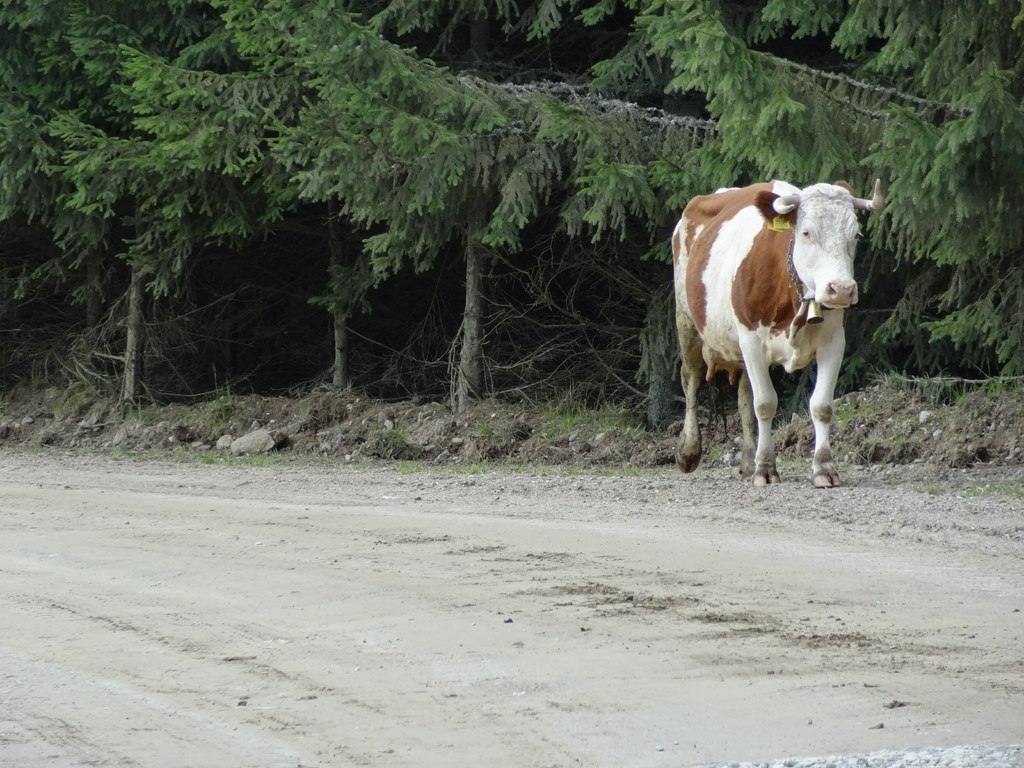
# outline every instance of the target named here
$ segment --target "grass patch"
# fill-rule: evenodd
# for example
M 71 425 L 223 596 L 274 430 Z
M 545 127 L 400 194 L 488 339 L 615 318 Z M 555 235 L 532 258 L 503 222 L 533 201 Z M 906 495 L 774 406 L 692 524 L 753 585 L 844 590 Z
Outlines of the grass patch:
M 907 376 L 897 373 L 886 373 L 873 378 L 873 383 L 889 390 L 909 392 L 933 401 L 949 405 L 959 403 L 968 393 L 981 392 L 995 396 L 1013 392 L 1024 392 L 1024 385 L 1020 377 L 997 376 L 979 379 L 971 379 L 949 376 L 919 377 L 915 376 Z
M 726 448 L 717 445 L 707 448 L 700 462 L 709 466 L 716 466 L 720 464 L 726 454 Z
M 159 410 L 154 407 L 147 407 L 138 405 L 130 406 L 125 418 L 144 426 L 155 426 L 161 419 Z
M 833 422 L 837 429 L 842 429 L 847 426 L 858 410 L 856 406 L 846 401 L 837 400 L 833 402 Z M 810 419 L 809 413 L 807 416 Z
M 973 481 L 957 490 L 962 495 L 972 497 L 995 497 L 1019 499 L 1024 498 L 1024 488 L 1021 484 L 1005 481 Z
M 389 460 L 397 460 L 414 461 L 422 458 L 422 451 L 421 447 L 410 442 L 405 433 L 397 428 L 378 430 L 370 435 L 364 445 L 362 450 L 367 455 Z
M 232 421 L 237 415 L 237 404 L 235 398 L 229 394 L 223 394 L 205 404 L 198 410 L 199 422 L 196 426 L 207 434 L 219 435 L 227 432 Z
M 946 483 L 937 480 L 915 483 L 911 485 L 914 491 L 934 496 L 955 495 L 971 498 L 996 498 L 1019 499 L 1024 498 L 1024 487 L 1019 483 L 1007 481 L 989 481 L 973 480 L 962 485 Z
M 597 433 L 617 430 L 630 436 L 637 437 L 645 433 L 646 429 L 641 416 L 637 413 L 617 404 L 606 404 L 595 410 L 590 410 L 583 404 L 570 398 L 567 398 L 547 404 L 543 412 L 546 430 L 550 433 L 557 434 L 570 433 L 577 430 L 585 430 Z
M 95 389 L 84 382 L 76 381 L 67 386 L 60 396 L 53 404 L 53 415 L 56 421 L 60 421 L 69 418 L 73 418 L 84 412 L 89 406 L 99 398 L 99 394 Z

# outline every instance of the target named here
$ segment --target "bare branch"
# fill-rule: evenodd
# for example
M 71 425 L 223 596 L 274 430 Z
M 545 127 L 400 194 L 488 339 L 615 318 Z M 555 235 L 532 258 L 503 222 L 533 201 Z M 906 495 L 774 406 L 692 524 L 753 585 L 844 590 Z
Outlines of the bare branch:
M 818 79 L 841 84 L 853 89 L 875 94 L 888 100 L 913 105 L 923 111 L 942 111 L 958 118 L 966 117 L 974 112 L 971 107 L 955 107 L 952 103 L 923 98 L 892 88 L 873 84 L 858 80 L 842 74 L 832 73 L 768 54 L 767 55 L 773 60 L 792 71 L 806 74 Z M 888 118 L 888 113 L 865 109 L 844 101 L 846 106 L 859 113 L 879 119 Z

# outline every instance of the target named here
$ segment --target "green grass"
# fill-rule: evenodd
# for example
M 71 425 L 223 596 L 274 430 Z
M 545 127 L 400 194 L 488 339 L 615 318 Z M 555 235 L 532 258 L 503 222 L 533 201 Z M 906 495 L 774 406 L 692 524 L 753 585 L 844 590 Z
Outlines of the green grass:
M 53 404 L 53 414 L 55 419 L 60 421 L 66 418 L 73 417 L 79 413 L 98 398 L 98 394 L 95 389 L 83 382 L 78 381 L 70 384 Z
M 706 464 L 706 466 L 717 466 L 726 454 L 726 449 L 720 446 L 712 446 L 707 449 L 701 459 L 701 464 Z
M 158 408 L 132 405 L 126 415 L 141 425 L 152 426 L 161 421 L 161 415 Z
M 1004 481 L 973 481 L 957 491 L 963 495 L 974 497 L 998 497 L 1020 499 L 1024 498 L 1024 488 L 1021 484 Z
M 404 455 L 407 459 L 410 454 L 416 456 L 412 452 L 414 448 L 410 443 L 403 431 L 397 428 L 379 430 L 370 435 L 365 447 L 368 453 L 384 459 L 402 459 Z
M 454 474 L 468 474 L 470 475 L 481 474 L 495 468 L 483 461 L 475 461 L 468 464 L 452 464 L 448 467 Z
M 549 403 L 545 406 L 543 413 L 546 429 L 554 433 L 563 433 L 573 431 L 582 419 L 586 417 L 587 413 L 586 408 L 581 404 L 568 398 L 560 401 Z
M 222 434 L 227 431 L 230 423 L 237 415 L 237 407 L 235 399 L 230 393 L 225 393 L 210 401 L 197 410 L 200 423 L 195 426 L 209 434 Z
M 570 433 L 578 429 L 587 429 L 597 433 L 614 429 L 634 437 L 642 435 L 646 430 L 640 418 L 636 413 L 616 404 L 606 404 L 595 410 L 589 409 L 583 404 L 568 397 L 548 404 L 543 411 L 546 430 L 551 434 L 559 434 Z
M 833 418 L 835 426 L 840 429 L 845 428 L 853 417 L 857 410 L 857 406 L 847 402 L 836 400 L 833 404 Z M 807 418 L 810 419 L 809 413 Z

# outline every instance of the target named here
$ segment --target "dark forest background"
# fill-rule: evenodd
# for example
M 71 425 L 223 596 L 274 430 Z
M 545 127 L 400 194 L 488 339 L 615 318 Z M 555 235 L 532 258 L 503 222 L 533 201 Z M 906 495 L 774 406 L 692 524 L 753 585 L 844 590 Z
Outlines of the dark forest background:
M 887 0 L 597 0 L 307 0 L 11 0 L 0 7 L 0 388 L 81 382 L 126 402 L 203 399 L 225 392 L 300 393 L 318 387 L 359 388 L 376 397 L 442 399 L 458 410 L 480 397 L 539 402 L 568 396 L 583 404 L 620 403 L 646 409 L 652 425 L 670 418 L 678 394 L 669 235 L 687 198 L 722 187 L 779 177 L 800 184 L 846 179 L 865 197 L 878 176 L 888 191 L 886 209 L 865 219 L 857 269 L 864 299 L 850 315 L 842 389 L 858 388 L 880 373 L 1006 378 L 1024 375 L 1024 6 L 1017 1 Z M 807 390 L 812 371 L 789 384 L 794 399 Z

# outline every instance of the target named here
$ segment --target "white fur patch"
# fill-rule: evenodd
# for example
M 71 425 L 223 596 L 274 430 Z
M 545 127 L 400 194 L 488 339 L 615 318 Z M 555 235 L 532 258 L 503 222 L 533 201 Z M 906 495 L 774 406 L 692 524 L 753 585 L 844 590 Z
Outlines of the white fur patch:
M 798 209 L 793 258 L 795 268 L 803 283 L 819 302 L 826 303 L 829 298 L 827 289 L 830 282 L 854 283 L 853 254 L 859 228 L 850 193 L 844 188 L 829 184 L 817 184 L 802 190 Z

